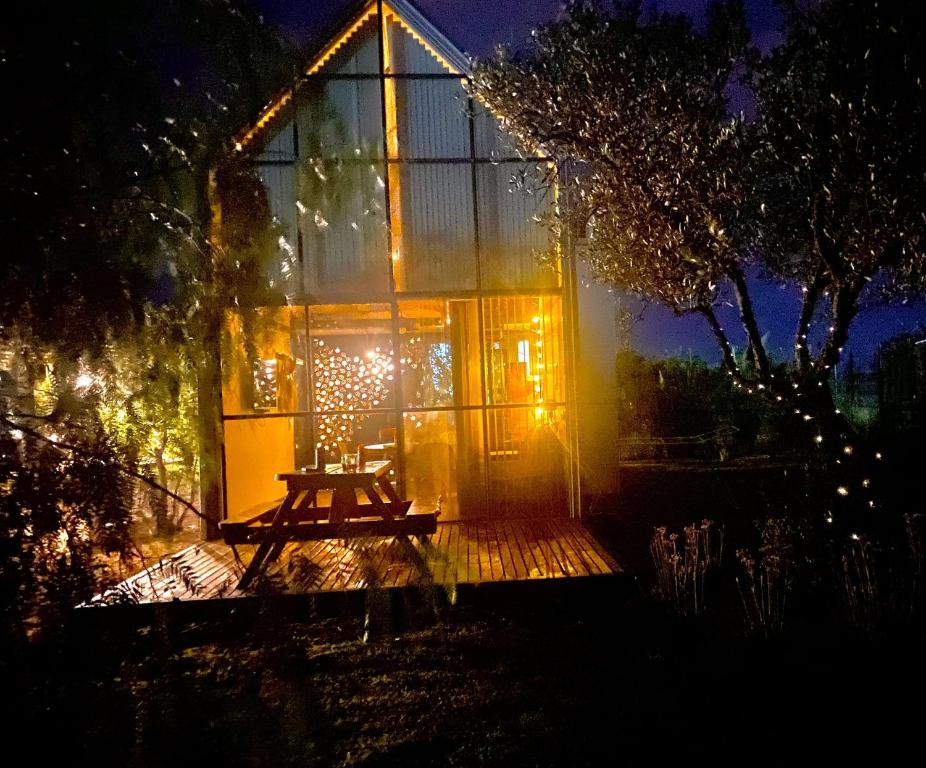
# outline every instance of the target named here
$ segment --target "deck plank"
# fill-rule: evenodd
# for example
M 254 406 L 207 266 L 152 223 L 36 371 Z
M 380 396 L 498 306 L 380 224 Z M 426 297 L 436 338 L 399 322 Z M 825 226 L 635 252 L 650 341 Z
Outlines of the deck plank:
M 466 560 L 467 555 L 465 543 L 463 539 L 462 524 L 454 524 L 451 541 L 456 543 L 455 550 L 456 554 L 454 572 L 454 584 L 465 582 Z
M 492 546 L 492 534 L 489 525 L 484 521 L 480 521 L 478 524 L 480 531 L 480 536 L 481 542 L 480 553 L 486 568 L 482 575 L 482 581 L 496 581 L 500 579 L 497 574 L 500 570 L 495 553 Z
M 466 583 L 478 583 L 480 580 L 480 570 L 478 540 L 478 535 L 475 529 L 469 523 L 461 529 L 461 536 L 465 536 L 467 552 L 467 570 Z
M 580 537 L 576 535 L 576 527 L 573 521 L 559 520 L 552 523 L 568 546 L 583 563 L 588 575 L 600 575 L 602 572 L 601 565 L 598 561 L 588 550 L 582 541 Z
M 593 569 L 593 573 L 599 575 L 612 573 L 613 569 L 601 556 L 590 543 L 584 529 L 581 524 L 575 521 L 569 521 L 569 524 L 563 526 L 564 529 L 574 542 L 576 547 L 583 555 L 590 564 Z
M 620 566 L 582 522 L 565 518 L 537 517 L 442 521 L 426 545 L 417 539 L 406 546 L 392 537 L 356 539 L 346 543 L 335 540 L 287 543 L 276 561 L 269 565 L 268 573 L 281 577 L 286 592 L 323 592 L 361 589 L 369 585 L 371 572 L 381 587 L 408 587 L 431 583 L 448 586 L 494 581 L 514 581 L 609 575 L 623 572 Z M 231 548 L 220 542 L 202 542 L 163 558 L 163 570 L 156 564 L 126 579 L 123 584 L 143 602 L 201 599 L 242 595 L 235 587 L 244 566 L 253 556 L 254 545 L 238 545 L 242 561 L 238 563 Z M 296 557 L 306 557 L 310 569 L 298 580 L 291 564 Z
M 496 550 L 501 570 L 501 580 L 513 580 L 514 574 L 510 553 L 504 540 L 504 535 L 499 521 L 493 521 L 490 523 L 495 550 Z
M 557 525 L 557 521 L 551 518 L 545 521 L 545 525 L 547 529 L 551 534 L 551 538 L 562 553 L 563 557 L 569 564 L 569 576 L 587 576 L 591 574 L 587 564 L 584 559 L 576 550 L 567 532 Z
M 530 549 L 538 566 L 539 574 L 541 578 L 554 578 L 560 575 L 559 570 L 552 560 L 552 553 L 545 549 L 540 539 L 536 536 L 534 525 L 536 521 L 531 520 L 529 525 L 522 525 L 520 531 L 524 541 Z
M 503 577 L 506 580 L 515 580 L 517 576 L 512 554 L 508 544 L 506 530 L 503 521 L 493 521 L 493 527 L 502 565 Z
M 621 573 L 623 570 L 619 563 L 615 560 L 589 530 L 579 523 L 577 523 L 577 533 L 581 533 L 584 541 L 591 551 L 595 552 L 605 565 L 609 573 Z
M 527 565 L 526 561 L 519 545 L 514 528 L 510 521 L 502 521 L 502 527 L 512 558 L 516 579 L 527 579 L 530 575 L 530 570 Z
M 451 526 L 447 525 L 438 525 L 438 531 L 436 536 L 431 538 L 432 550 L 428 561 L 431 568 L 433 582 L 437 584 L 443 584 L 445 580 L 449 562 Z
M 562 537 L 552 525 L 553 518 L 548 517 L 543 520 L 543 527 L 547 534 L 550 545 L 554 555 L 560 564 L 560 568 L 565 572 L 567 576 L 588 576 L 588 573 L 583 566 L 581 562 L 576 562 L 567 549 Z

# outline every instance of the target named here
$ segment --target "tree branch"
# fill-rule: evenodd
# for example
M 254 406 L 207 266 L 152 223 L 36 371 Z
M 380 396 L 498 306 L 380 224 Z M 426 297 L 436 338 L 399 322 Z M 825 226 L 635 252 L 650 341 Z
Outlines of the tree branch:
M 799 370 L 803 375 L 810 371 L 811 361 L 807 340 L 808 331 L 817 305 L 820 290 L 824 280 L 824 266 L 820 263 L 810 284 L 806 289 L 803 298 L 802 305 L 795 337 L 795 352 Z
M 830 369 L 839 361 L 842 350 L 848 338 L 848 334 L 851 323 L 858 311 L 858 297 L 865 284 L 864 278 L 857 278 L 842 284 L 835 290 L 831 304 L 832 318 L 830 329 L 827 339 L 812 367 L 817 377 L 825 377 Z
M 724 363 L 728 371 L 734 378 L 738 382 L 745 385 L 751 383 L 744 379 L 740 370 L 737 365 L 731 346 L 725 332 L 719 322 L 713 309 L 710 305 L 698 305 L 694 310 L 705 317 L 721 349 Z
M 751 345 L 754 361 L 761 381 L 770 384 L 770 369 L 767 355 L 758 325 L 747 283 L 742 271 L 735 265 L 727 272 L 733 284 L 740 312 L 740 319 Z
M 829 238 L 825 231 L 822 193 L 818 192 L 814 200 L 811 217 L 811 225 L 813 233 L 814 247 L 819 257 L 826 266 L 835 282 L 841 281 L 846 275 L 845 265 L 839 262 L 838 257 L 833 251 Z

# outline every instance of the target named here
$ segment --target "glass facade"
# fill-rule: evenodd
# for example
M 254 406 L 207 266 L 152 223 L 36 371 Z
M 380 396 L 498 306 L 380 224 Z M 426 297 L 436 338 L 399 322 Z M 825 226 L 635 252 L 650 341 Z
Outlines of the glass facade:
M 280 235 L 280 267 L 275 273 L 291 306 L 229 314 L 223 354 L 224 455 L 226 514 L 235 519 L 283 495 L 273 474 L 312 463 L 319 448 L 334 459 L 344 440 L 364 445 L 368 455 L 391 458 L 401 494 L 424 505 L 440 505 L 442 518 L 571 511 L 574 467 L 567 403 L 569 292 L 557 258 L 538 262 L 537 252 L 555 253 L 541 220 L 554 202 L 545 161 L 521 150 L 501 132 L 496 121 L 466 95 L 464 75 L 384 4 L 381 19 L 374 4 L 334 43 L 296 87 L 287 112 L 265 130 L 255 164 Z

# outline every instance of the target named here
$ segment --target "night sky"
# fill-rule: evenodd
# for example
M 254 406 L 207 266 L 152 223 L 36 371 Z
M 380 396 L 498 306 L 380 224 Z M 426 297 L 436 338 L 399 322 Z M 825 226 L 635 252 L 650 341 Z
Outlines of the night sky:
M 416 4 L 447 37 L 467 53 L 478 56 L 489 55 L 497 43 L 507 43 L 516 48 L 524 46 L 533 27 L 556 17 L 562 6 L 561 0 L 415 0 Z M 632 344 L 639 352 L 652 357 L 695 355 L 712 362 L 719 362 L 720 354 L 701 317 L 678 318 L 659 306 L 649 306 L 633 330 Z M 319 45 L 335 32 L 347 9 L 355 5 L 354 0 L 259 0 L 268 21 L 281 27 L 294 43 L 310 48 Z M 892 336 L 926 326 L 926 302 L 920 301 L 910 305 L 886 307 L 871 306 L 861 313 L 854 324 L 844 361 L 851 350 L 858 366 L 869 366 L 880 342 Z M 767 344 L 770 354 L 781 361 L 792 357 L 793 331 L 797 314 L 797 291 L 792 287 L 757 284 L 754 299 L 763 330 L 768 332 Z M 779 16 L 772 0 L 746 0 L 748 17 L 755 43 L 763 50 L 769 50 L 780 37 L 778 30 Z M 709 0 L 649 0 L 646 7 L 687 12 L 699 23 Z M 601 312 L 611 313 L 614 297 L 601 287 L 592 286 L 581 290 L 593 293 L 592 299 Z M 736 328 L 736 314 L 730 309 L 722 319 L 728 329 Z M 641 305 L 628 298 L 625 303 L 638 311 Z

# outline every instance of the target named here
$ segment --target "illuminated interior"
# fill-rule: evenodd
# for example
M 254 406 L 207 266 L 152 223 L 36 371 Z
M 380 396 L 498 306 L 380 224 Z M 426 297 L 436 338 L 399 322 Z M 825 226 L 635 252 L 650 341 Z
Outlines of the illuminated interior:
M 549 249 L 548 235 L 539 222 L 554 196 L 539 184 L 513 189 L 511 178 L 529 179 L 545 169 L 545 161 L 513 148 L 492 117 L 466 96 L 459 67 L 439 51 L 447 49 L 387 5 L 374 3 L 362 11 L 307 69 L 302 82 L 242 139 L 259 146 L 254 161 L 280 236 L 279 269 L 272 275 L 289 305 L 229 314 L 223 352 L 224 471 L 226 515 L 235 519 L 265 508 L 284 494 L 273 474 L 313 464 L 318 450 L 334 462 L 345 445 L 363 445 L 366 456 L 390 458 L 401 495 L 427 507 L 440 506 L 442 520 L 490 515 L 569 514 L 575 504 L 573 438 L 569 423 L 569 277 L 557 266 L 540 266 L 534 252 Z

